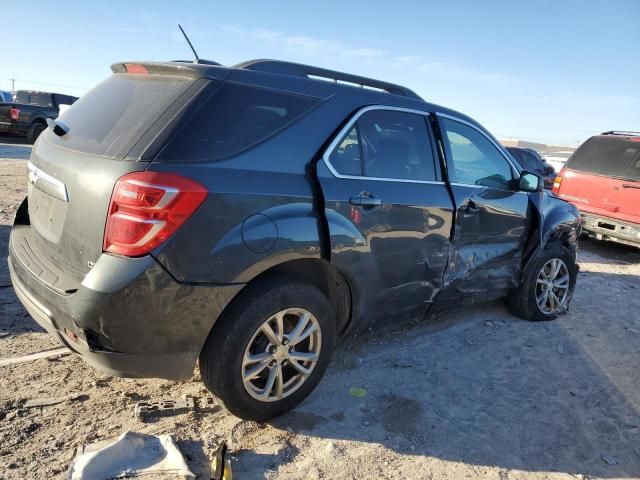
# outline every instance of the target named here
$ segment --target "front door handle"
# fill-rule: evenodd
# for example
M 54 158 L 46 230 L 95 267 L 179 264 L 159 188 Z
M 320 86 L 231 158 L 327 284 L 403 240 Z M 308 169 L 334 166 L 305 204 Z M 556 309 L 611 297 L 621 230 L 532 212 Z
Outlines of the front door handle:
M 356 206 L 361 206 L 366 208 L 370 208 L 377 207 L 382 205 L 382 200 L 378 197 L 371 195 L 362 194 L 355 196 L 349 198 L 349 204 Z

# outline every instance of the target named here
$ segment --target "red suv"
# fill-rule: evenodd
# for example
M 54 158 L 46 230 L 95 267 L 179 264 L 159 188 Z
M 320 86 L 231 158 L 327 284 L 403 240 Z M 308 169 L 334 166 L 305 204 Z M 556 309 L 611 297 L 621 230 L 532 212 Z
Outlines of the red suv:
M 553 191 L 562 198 L 575 204 L 581 212 L 583 219 L 583 231 L 598 239 L 612 241 L 640 247 L 640 132 L 630 132 L 610 131 L 590 138 L 575 151 L 559 174 L 554 183 Z

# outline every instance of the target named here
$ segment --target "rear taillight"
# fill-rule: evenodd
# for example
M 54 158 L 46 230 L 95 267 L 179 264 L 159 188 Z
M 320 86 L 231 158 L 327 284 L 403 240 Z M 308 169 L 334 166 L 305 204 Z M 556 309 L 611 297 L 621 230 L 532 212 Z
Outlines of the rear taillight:
M 127 256 L 139 256 L 144 255 L 164 242 L 191 216 L 207 197 L 207 189 L 195 181 L 172 174 L 152 172 L 138 172 L 124 175 L 116 182 L 109 207 L 105 230 L 103 246 L 104 251 Z
M 10 118 L 12 121 L 16 121 L 19 119 L 20 109 L 16 108 L 11 108 L 10 111 Z
M 561 184 L 565 169 L 563 167 L 556 177 L 552 188 L 552 192 L 558 194 Z

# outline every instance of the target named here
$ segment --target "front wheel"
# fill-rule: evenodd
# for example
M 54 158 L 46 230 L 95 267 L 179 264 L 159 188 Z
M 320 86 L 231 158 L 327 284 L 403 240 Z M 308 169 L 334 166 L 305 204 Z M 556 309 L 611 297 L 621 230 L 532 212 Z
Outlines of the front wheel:
M 249 287 L 233 303 L 219 320 L 209 337 L 200 356 L 201 376 L 206 386 L 223 404 L 228 411 L 241 418 L 259 421 L 264 421 L 287 412 L 309 395 L 321 378 L 330 360 L 335 343 L 335 320 L 330 303 L 321 291 L 312 286 L 284 279 L 273 279 Z
M 551 245 L 541 252 L 524 270 L 520 286 L 512 295 L 509 302 L 512 313 L 524 319 L 535 321 L 553 320 L 567 311 L 572 298 L 577 276 L 577 268 L 574 256 L 565 248 L 559 245 Z

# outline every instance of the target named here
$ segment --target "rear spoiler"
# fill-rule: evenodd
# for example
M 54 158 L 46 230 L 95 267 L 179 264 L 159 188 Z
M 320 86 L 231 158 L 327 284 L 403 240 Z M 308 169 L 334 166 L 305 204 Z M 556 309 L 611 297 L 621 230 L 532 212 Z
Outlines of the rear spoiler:
M 185 76 L 193 78 L 225 78 L 230 70 L 213 63 L 188 63 L 180 61 L 168 62 L 121 62 L 111 65 L 111 70 L 115 73 L 143 74 L 154 74 L 177 75 Z

